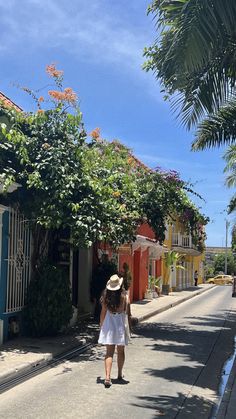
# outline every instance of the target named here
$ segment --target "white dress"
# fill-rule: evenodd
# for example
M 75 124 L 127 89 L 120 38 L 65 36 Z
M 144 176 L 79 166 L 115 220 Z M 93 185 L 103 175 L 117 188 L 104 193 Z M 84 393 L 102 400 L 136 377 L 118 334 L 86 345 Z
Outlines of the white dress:
M 126 313 L 124 312 L 119 312 L 113 313 L 107 310 L 100 332 L 98 343 L 105 345 L 119 345 L 123 346 L 128 345 L 128 337 L 125 331 Z

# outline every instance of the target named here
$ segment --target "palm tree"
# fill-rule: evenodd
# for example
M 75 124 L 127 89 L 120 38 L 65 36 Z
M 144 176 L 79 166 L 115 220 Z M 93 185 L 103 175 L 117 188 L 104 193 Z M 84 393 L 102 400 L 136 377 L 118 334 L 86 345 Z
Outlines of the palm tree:
M 168 295 L 169 291 L 169 287 L 171 270 L 175 267 L 177 269 L 186 269 L 181 265 L 181 260 L 184 255 L 177 252 L 173 250 L 171 250 L 166 253 L 165 254 L 164 260 L 165 268 L 162 287 L 163 294 L 167 293 Z
M 225 182 L 228 187 L 235 187 L 236 185 L 236 146 L 235 144 L 230 146 L 227 150 L 224 155 L 224 158 L 226 162 L 226 166 L 225 167 L 224 172 L 229 173 L 227 177 Z M 228 209 L 228 212 L 231 213 L 235 211 L 236 209 L 236 194 L 234 194 L 230 201 Z M 234 235 L 236 228 L 236 224 L 234 224 Z
M 219 109 L 215 114 L 210 115 L 200 123 L 197 129 L 195 141 L 192 144 L 192 150 L 202 150 L 208 148 L 230 144 L 233 144 L 236 140 L 236 99 L 230 101 Z M 232 154 L 232 148 L 229 148 L 229 154 Z
M 174 109 L 178 108 L 182 121 L 188 128 L 197 123 L 206 115 L 215 113 L 224 104 L 236 93 L 236 33 L 235 27 L 236 13 L 236 0 L 154 0 L 149 8 L 149 13 L 153 13 L 160 33 L 159 39 L 149 48 L 145 49 L 144 54 L 148 60 L 144 66 L 145 70 L 152 70 L 164 87 L 165 92 L 173 97 L 172 102 Z
M 224 155 L 224 158 L 226 162 L 227 163 L 225 167 L 224 172 L 229 172 L 229 174 L 227 177 L 225 182 L 228 187 L 235 187 L 236 185 L 236 145 L 234 144 L 235 145 L 231 145 L 227 150 Z

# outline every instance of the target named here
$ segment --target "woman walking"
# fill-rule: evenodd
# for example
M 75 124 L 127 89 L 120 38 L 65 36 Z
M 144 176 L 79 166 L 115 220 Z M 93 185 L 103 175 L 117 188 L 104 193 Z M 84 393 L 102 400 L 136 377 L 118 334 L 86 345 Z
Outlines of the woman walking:
M 129 335 L 129 327 L 128 322 L 130 318 L 130 305 L 129 298 L 122 286 L 123 284 L 123 278 L 120 278 L 117 274 L 111 276 L 107 283 L 102 299 L 102 309 L 100 319 L 100 326 L 101 328 L 98 342 L 101 344 L 106 345 L 105 366 L 105 379 L 104 383 L 105 387 L 110 387 L 112 383 L 111 380 L 111 372 L 114 352 L 116 346 L 117 348 L 118 381 L 123 379 L 122 373 L 125 360 L 125 345 L 128 345 Z

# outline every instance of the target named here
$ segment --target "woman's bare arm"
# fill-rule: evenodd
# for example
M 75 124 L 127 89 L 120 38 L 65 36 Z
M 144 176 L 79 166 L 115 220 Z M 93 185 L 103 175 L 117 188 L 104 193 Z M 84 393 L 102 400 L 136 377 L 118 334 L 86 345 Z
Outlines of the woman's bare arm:
M 131 323 L 131 316 L 132 318 L 131 311 L 131 307 L 129 295 L 126 295 L 126 312 L 128 317 L 128 321 L 130 330 L 131 333 L 132 324 Z
M 105 318 L 105 317 L 107 310 L 105 303 L 103 301 L 102 306 L 102 308 L 100 316 L 100 327 L 101 327 Z

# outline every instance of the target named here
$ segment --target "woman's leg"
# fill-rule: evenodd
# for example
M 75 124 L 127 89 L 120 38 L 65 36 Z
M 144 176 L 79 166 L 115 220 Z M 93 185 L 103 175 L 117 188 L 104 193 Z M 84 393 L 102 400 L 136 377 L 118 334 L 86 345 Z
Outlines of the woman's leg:
M 123 346 L 117 345 L 117 358 L 118 374 L 118 378 L 122 378 L 122 372 L 125 360 L 125 346 Z
M 113 358 L 115 347 L 115 345 L 106 345 L 105 365 L 105 380 L 110 380 L 111 371 Z

